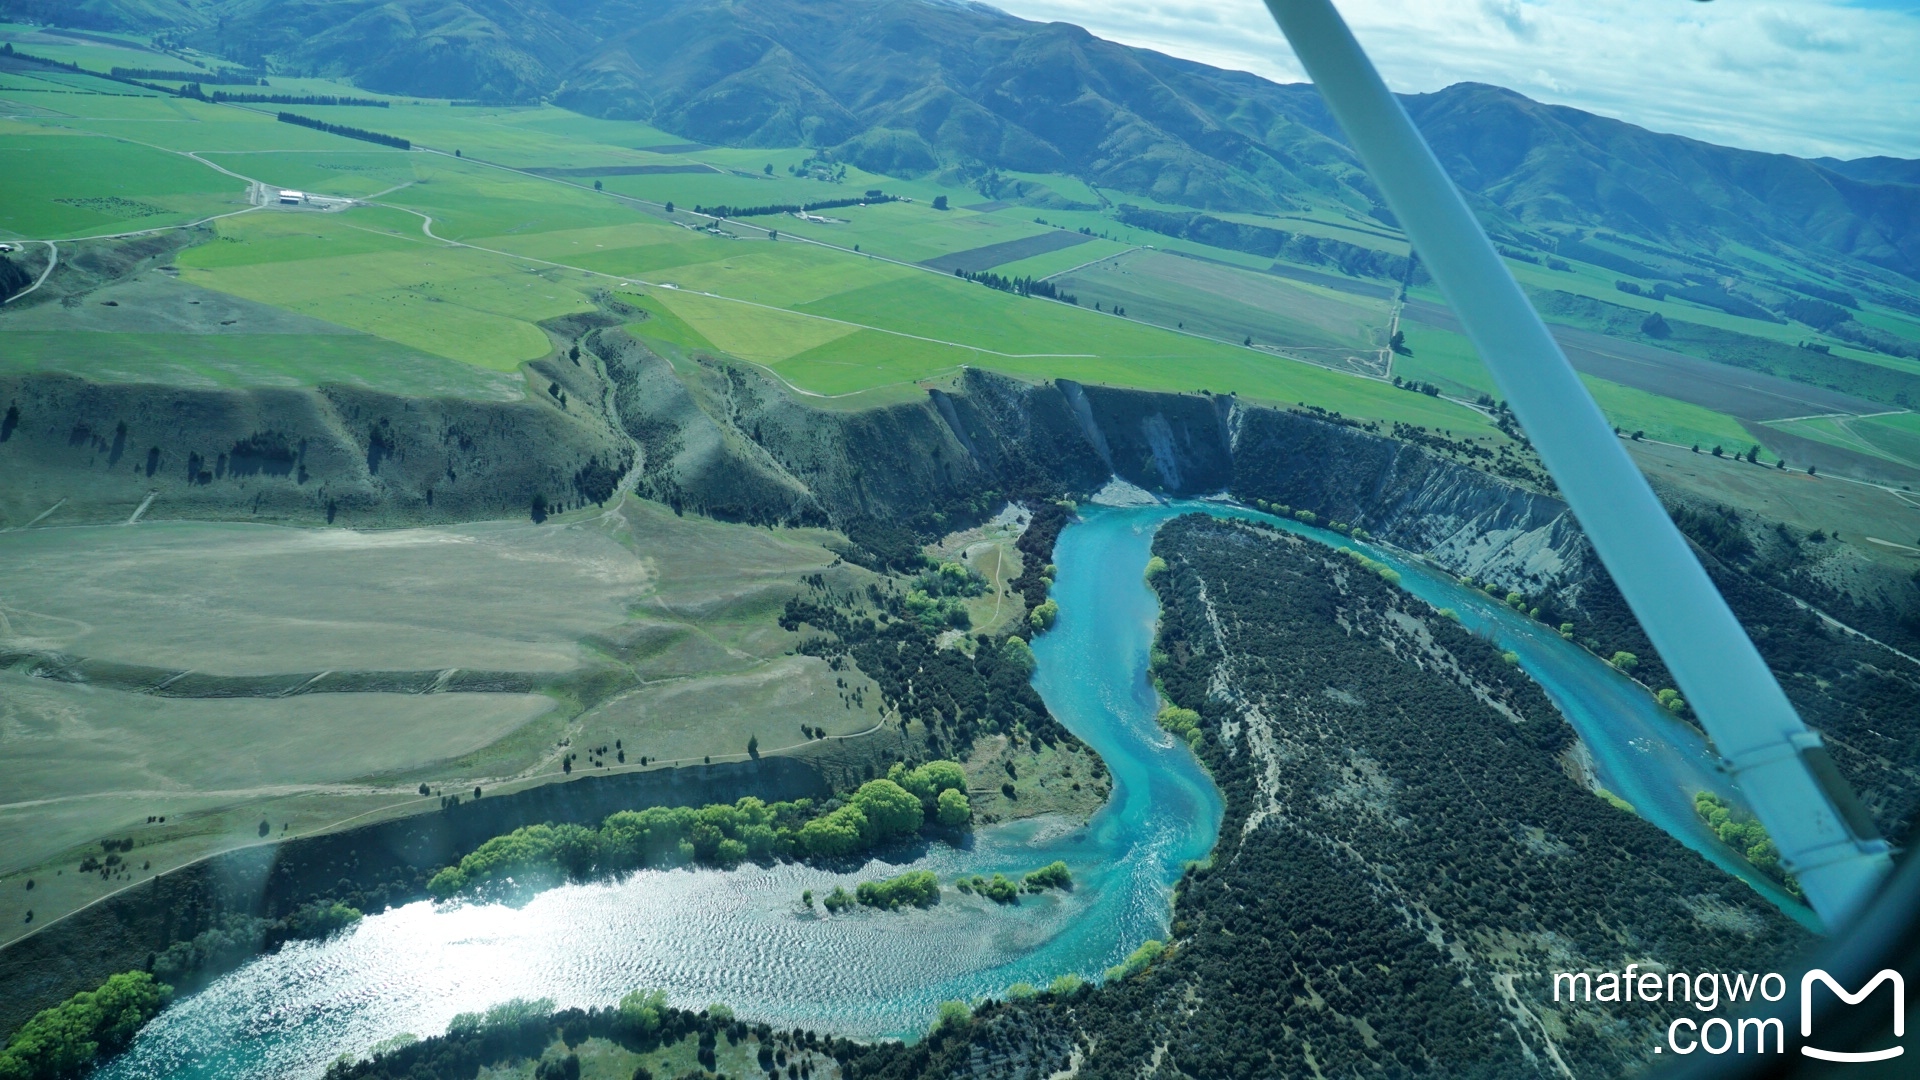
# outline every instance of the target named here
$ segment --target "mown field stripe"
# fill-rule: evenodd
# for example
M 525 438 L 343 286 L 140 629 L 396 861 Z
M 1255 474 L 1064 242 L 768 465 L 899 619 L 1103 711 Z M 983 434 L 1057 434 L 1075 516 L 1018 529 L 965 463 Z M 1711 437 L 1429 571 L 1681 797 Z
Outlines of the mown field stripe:
M 1056 228 L 1048 232 L 949 253 L 922 261 L 919 265 L 946 273 L 962 270 L 978 273 L 1000 265 L 1090 242 L 1094 236 Z
M 1056 358 L 1091 359 L 1099 357 L 1092 354 L 1011 354 L 969 345 L 856 323 L 847 324 L 882 333 L 935 344 L 972 350 L 1011 359 L 1033 359 Z M 847 255 L 875 260 L 925 273 L 933 273 L 945 277 L 951 276 L 950 271 L 942 271 L 923 264 L 868 252 L 858 251 L 839 245 L 798 234 L 788 233 L 792 241 L 840 252 Z M 552 183 L 561 184 L 584 192 L 594 190 L 585 185 L 574 183 L 559 177 L 543 175 L 525 170 L 476 158 L 467 157 L 461 160 L 490 168 Z M 1254 351 L 1264 356 L 1274 356 L 1310 367 L 1375 382 L 1385 383 L 1388 379 L 1346 369 L 1333 367 L 1282 352 L 1263 349 Z M 1218 338 L 1181 328 L 1170 328 L 1137 320 L 1126 320 L 1148 327 L 1196 340 L 1238 348 L 1247 348 L 1241 343 L 1226 339 Z M 807 390 L 796 385 L 767 366 L 755 364 L 772 374 L 785 386 L 805 396 L 827 399 L 852 396 L 873 389 L 880 389 L 899 384 L 889 383 L 858 391 L 829 395 Z M 595 193 L 665 211 L 665 204 L 656 201 L 609 191 L 599 191 Z M 765 234 L 775 231 L 770 228 L 732 219 L 723 219 L 735 227 L 755 230 Z M 793 310 L 708 293 L 716 298 L 779 311 Z M 1336 281 L 1343 285 L 1356 284 L 1364 288 L 1366 283 L 1348 283 L 1330 277 L 1324 282 L 1317 280 L 1323 275 L 1313 275 L 1312 279 L 1302 278 L 1316 284 L 1324 284 L 1331 288 Z M 1489 415 L 1475 403 L 1450 397 L 1445 399 L 1462 405 L 1478 413 Z M 675 212 L 703 218 L 713 223 L 722 220 L 706 214 L 698 214 L 693 211 L 677 208 Z M 445 151 L 415 143 L 415 152 L 424 152 L 448 156 Z M 565 269 L 582 269 L 566 264 L 534 259 L 530 256 L 511 256 L 528 259 Z M 594 271 L 583 271 L 613 280 L 628 281 L 637 280 L 626 276 L 606 274 Z M 651 282 L 638 282 L 650 288 L 666 288 Z M 1113 318 L 1126 318 L 1111 313 L 1099 312 Z M 1291 273 L 1276 273 L 1282 277 L 1296 277 Z M 1032 297 L 1050 303 L 1065 302 Z M 1109 258 L 1130 253 L 1120 252 Z M 1221 265 L 1234 266 L 1235 264 L 1221 262 Z M 1313 274 L 1310 270 L 1300 274 Z M 1351 287 L 1341 291 L 1354 291 Z M 1204 261 L 1214 261 L 1195 256 Z M 497 254 L 509 254 L 504 252 L 493 252 Z M 824 316 L 811 316 L 818 318 L 828 318 Z M 419 212 L 407 210 L 410 214 Z M 493 250 L 482 248 L 478 250 Z M 1093 262 L 1106 261 L 1102 259 Z
M 1089 359 L 1098 358 L 1098 354 L 1078 353 L 1008 353 L 973 345 L 909 333 L 792 309 L 701 290 L 682 289 L 677 286 L 651 282 L 632 275 L 615 275 L 574 265 L 443 238 L 432 232 L 433 216 L 409 208 L 383 203 L 377 205 L 422 217 L 422 232 L 430 238 L 448 246 L 463 247 L 504 257 L 577 272 L 622 283 L 628 286 L 660 290 L 663 294 L 686 293 L 754 308 L 846 326 L 854 330 L 869 330 L 902 338 L 969 350 L 1010 359 L 1039 359 L 1058 358 Z

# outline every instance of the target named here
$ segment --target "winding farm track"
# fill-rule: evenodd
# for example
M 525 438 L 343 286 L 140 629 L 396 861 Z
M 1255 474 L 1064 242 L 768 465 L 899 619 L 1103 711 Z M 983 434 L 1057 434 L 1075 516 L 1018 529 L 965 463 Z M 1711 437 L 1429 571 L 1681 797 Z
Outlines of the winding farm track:
M 47 246 L 49 250 L 49 257 L 48 264 L 39 277 L 32 285 L 13 296 L 0 300 L 0 304 L 10 303 L 14 300 L 32 293 L 41 287 L 51 275 L 59 262 L 58 247 L 54 241 L 39 241 Z

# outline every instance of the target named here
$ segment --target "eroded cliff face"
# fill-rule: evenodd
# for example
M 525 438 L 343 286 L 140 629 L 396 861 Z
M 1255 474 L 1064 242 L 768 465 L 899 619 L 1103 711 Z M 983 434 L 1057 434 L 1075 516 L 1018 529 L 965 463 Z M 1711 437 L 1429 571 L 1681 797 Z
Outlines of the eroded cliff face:
M 1005 497 L 1083 496 L 1113 477 L 1171 496 L 1199 496 L 1225 492 L 1310 510 L 1320 518 L 1356 524 L 1397 546 L 1426 556 L 1450 572 L 1576 606 L 1598 564 L 1564 502 L 1439 458 L 1419 447 L 1302 413 L 1242 404 L 1231 397 L 1156 393 L 1059 381 L 1037 385 L 970 370 L 950 389 L 933 389 L 925 401 L 850 415 L 810 409 L 751 372 L 730 372 L 730 420 L 810 490 L 830 518 L 863 543 L 883 524 L 926 537 L 993 508 Z
M 528 514 L 536 504 L 555 509 L 608 499 L 633 458 L 629 442 L 590 414 L 531 398 L 517 402 L 406 398 L 342 385 L 305 389 L 202 390 L 138 384 L 100 384 L 57 373 L 0 378 L 0 526 L 17 527 L 42 518 L 54 525 L 129 520 L 138 511 L 151 518 L 231 519 L 370 526 L 486 519 Z
M 722 520 L 770 524 L 825 524 L 829 515 L 815 494 L 730 419 L 723 370 L 701 366 L 684 379 L 672 365 L 621 330 L 607 330 L 587 336 L 587 352 L 600 358 L 606 376 L 611 416 L 632 442 L 639 462 L 636 491 L 682 512 L 689 510 Z
M 623 484 L 683 512 L 764 525 L 832 525 L 848 533 L 856 557 L 884 564 L 910 559 L 922 542 L 991 514 L 1008 499 L 1085 496 L 1114 476 L 1167 495 L 1232 494 L 1277 502 L 1357 525 L 1454 572 L 1533 594 L 1578 589 L 1592 559 L 1564 504 L 1387 438 L 1308 415 L 1240 404 L 1231 397 L 1156 393 L 1059 381 L 1035 385 L 976 370 L 914 402 L 856 411 L 815 407 L 754 368 L 701 360 L 670 363 L 618 328 L 572 327 L 582 351 L 531 364 L 529 396 L 517 402 L 406 398 L 345 386 L 231 391 L 92 382 L 42 373 L 0 379 L 0 526 L 23 526 L 58 506 L 46 524 L 127 520 L 144 504 L 147 518 L 223 518 L 376 527 L 551 513 L 607 500 Z
M 1592 553 L 1565 503 L 1442 459 L 1408 443 L 1296 413 L 1259 408 L 1235 408 L 1231 424 L 1235 494 L 1305 509 L 1322 518 L 1355 524 L 1398 547 L 1425 555 L 1450 572 L 1533 594 L 1574 588 L 1593 567 Z

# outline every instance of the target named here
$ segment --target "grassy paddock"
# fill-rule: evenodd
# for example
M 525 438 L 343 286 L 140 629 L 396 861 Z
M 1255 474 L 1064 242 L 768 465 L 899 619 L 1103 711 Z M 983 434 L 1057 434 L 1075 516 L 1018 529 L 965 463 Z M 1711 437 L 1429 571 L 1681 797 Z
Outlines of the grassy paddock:
M 244 206 L 245 184 L 177 155 L 122 141 L 68 134 L 0 135 L 0 160 L 9 164 L 0 170 L 0 236 L 55 239 L 177 224 Z
M 134 866 L 160 871 L 210 851 L 257 840 L 260 819 L 301 833 L 365 813 L 405 813 L 438 805 L 414 792 L 423 780 L 451 792 L 559 780 L 564 751 L 623 739 L 633 768 L 642 753 L 657 759 L 740 756 L 753 735 L 766 753 L 803 742 L 799 722 L 850 735 L 874 726 L 872 687 L 856 706 L 818 659 L 788 656 L 796 636 L 778 627 L 780 609 L 807 573 L 826 573 L 839 589 L 863 587 L 866 572 L 837 562 L 824 531 L 763 529 L 678 516 L 660 506 L 632 500 L 608 513 L 580 512 L 540 527 L 524 522 L 368 533 L 208 523 L 150 523 L 137 528 L 39 529 L 0 535 L 0 577 L 11 633 L 75 655 L 158 667 L 304 681 L 319 670 L 520 670 L 559 680 L 547 694 L 301 694 L 282 698 L 172 699 L 0 674 L 0 700 L 12 707 L 0 744 L 22 797 L 0 813 L 0 924 L 21 931 L 28 906 L 40 922 L 127 882 L 72 873 L 82 846 L 101 836 L 135 835 Z M 568 673 L 626 671 L 647 686 L 580 715 Z M 31 895 L 19 886 L 26 875 L 43 882 Z
M 1626 431 L 1644 430 L 1650 438 L 1687 445 L 1697 443 L 1747 446 L 1752 441 L 1735 418 L 1705 408 L 1586 375 L 1580 377 L 1610 422 Z M 1395 358 L 1394 372 L 1412 380 L 1436 383 L 1447 393 L 1470 398 L 1485 394 L 1499 397 L 1498 390 L 1469 340 L 1462 335 L 1405 321 L 1400 325 L 1412 354 Z
M 1915 467 L 1920 467 L 1920 415 L 1905 413 L 1864 419 L 1827 417 L 1804 420 L 1775 422 L 1769 425 L 1784 432 L 1855 452 Z
M 518 376 L 432 355 L 371 334 L 216 334 L 116 333 L 75 331 L 0 332 L 0 372 L 51 371 L 84 372 L 89 379 L 107 382 L 153 382 L 192 387 L 312 386 L 321 382 L 343 382 L 393 393 L 503 400 L 519 399 L 525 388 Z
M 420 156 L 404 151 L 394 150 L 332 151 L 235 153 L 225 152 L 204 155 L 210 160 L 230 170 L 255 177 L 272 186 L 346 197 L 366 197 L 418 179 Z
M 442 357 L 507 372 L 551 349 L 536 321 L 592 308 L 586 295 L 593 283 L 557 270 L 538 270 L 508 258 L 468 248 L 452 247 L 400 231 L 408 219 L 376 208 L 329 215 L 258 214 L 221 221 L 216 241 L 188 250 L 178 261 L 188 282 L 330 321 Z

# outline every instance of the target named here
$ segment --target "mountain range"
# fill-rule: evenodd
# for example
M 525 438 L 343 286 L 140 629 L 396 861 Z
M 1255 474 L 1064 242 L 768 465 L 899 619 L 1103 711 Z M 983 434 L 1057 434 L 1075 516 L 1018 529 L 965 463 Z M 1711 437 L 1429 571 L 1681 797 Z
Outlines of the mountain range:
M 693 141 L 734 146 L 811 146 L 873 171 L 907 176 L 942 173 L 1019 196 L 1023 188 L 997 171 L 1070 174 L 1114 193 L 1213 210 L 1283 213 L 1309 201 L 1335 200 L 1390 220 L 1316 91 L 1105 41 L 1074 25 L 1025 21 L 985 5 L 947 0 L 78 0 L 0 0 L 5 15 L 93 28 L 150 32 L 277 73 L 339 76 L 376 91 L 507 102 L 543 100 L 598 117 L 640 120 Z M 1847 257 L 1920 278 L 1920 162 L 1888 158 L 1812 160 L 1711 145 L 1477 83 L 1403 98 L 1411 115 L 1494 232 L 1521 243 L 1579 228 L 1602 228 L 1657 244 L 1714 250 L 1729 242 L 1821 261 Z

